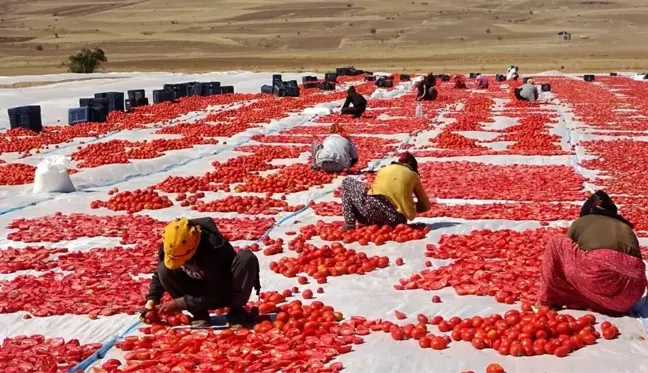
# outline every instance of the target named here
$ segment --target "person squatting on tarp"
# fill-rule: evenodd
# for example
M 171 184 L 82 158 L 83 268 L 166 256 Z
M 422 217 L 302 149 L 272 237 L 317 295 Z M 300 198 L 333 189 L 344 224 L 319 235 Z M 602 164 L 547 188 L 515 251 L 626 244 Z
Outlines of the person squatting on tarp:
M 415 84 L 417 91 L 416 101 L 434 101 L 438 96 L 438 92 L 436 88 L 436 79 L 432 73 L 427 76 L 418 78 Z
M 518 67 L 516 66 L 511 65 L 507 71 L 507 80 L 516 80 L 519 78 Z
M 584 306 L 596 312 L 617 314 L 627 312 L 643 296 L 647 284 L 644 263 L 640 252 L 638 240 L 633 231 L 633 225 L 617 213 L 617 207 L 605 192 L 597 191 L 583 205 L 578 219 L 571 224 L 566 236 L 559 235 L 552 238 L 546 248 L 541 268 L 542 283 L 538 299 L 541 304 L 557 307 L 568 306 Z
M 475 82 L 476 84 L 476 89 L 488 89 L 489 87 L 489 82 L 487 77 L 481 74 L 479 74 L 476 78 Z
M 534 102 L 538 100 L 539 94 L 538 88 L 534 84 L 534 79 L 530 79 L 519 88 L 515 88 L 514 92 L 515 96 L 518 100 Z
M 317 140 L 313 141 L 312 146 L 313 169 L 320 169 L 326 172 L 336 172 L 347 171 L 358 162 L 358 156 L 356 147 L 348 138 L 339 133 L 340 129 L 335 123 L 331 128 L 332 133 L 321 142 Z
M 431 207 L 430 202 L 421 183 L 418 171 L 418 164 L 414 156 L 407 152 L 400 155 L 398 161 L 382 168 L 378 172 L 370 189 L 356 179 L 347 176 L 342 182 L 342 192 L 343 214 L 345 222 L 344 230 L 356 229 L 356 222 L 365 225 L 371 225 L 375 224 L 395 226 L 399 224 L 404 224 L 415 218 L 417 213 L 428 211 Z M 416 196 L 416 202 L 412 196 Z
M 159 264 L 152 277 L 145 307 L 148 311 L 155 308 L 164 313 L 172 313 L 187 310 L 193 315 L 192 327 L 205 327 L 209 325 L 210 317 L 208 311 L 223 307 L 231 307 L 227 317 L 230 325 L 240 324 L 249 321 L 253 321 L 252 317 L 244 308 L 250 297 L 253 287 L 259 295 L 260 288 L 259 263 L 254 253 L 248 250 L 242 250 L 237 253 L 220 232 L 211 218 L 203 218 L 193 219 L 181 218 L 170 223 L 164 228 L 161 245 L 159 249 Z M 174 300 L 159 304 L 165 290 Z
M 354 86 L 350 86 L 348 90 L 346 99 L 344 104 L 341 110 L 341 114 L 351 115 L 355 118 L 359 118 L 363 114 L 366 109 L 367 102 L 365 98 L 360 94 L 356 90 Z M 353 106 L 349 107 L 351 103 Z
M 467 88 L 464 77 L 460 75 L 456 75 L 454 78 L 454 88 L 459 89 L 465 89 Z

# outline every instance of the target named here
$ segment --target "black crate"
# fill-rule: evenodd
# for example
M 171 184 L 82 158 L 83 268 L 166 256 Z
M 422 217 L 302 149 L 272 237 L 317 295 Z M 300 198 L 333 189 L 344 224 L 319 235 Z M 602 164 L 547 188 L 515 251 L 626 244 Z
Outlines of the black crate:
M 233 94 L 234 92 L 234 86 L 221 86 L 221 94 Z
M 299 87 L 295 86 L 284 86 L 284 97 L 299 97 L 300 91 Z
M 336 89 L 335 83 L 331 82 L 323 82 L 319 84 L 319 88 L 322 90 L 328 91 L 332 91 Z
M 364 74 L 364 71 L 360 69 L 350 68 L 348 68 L 347 75 L 352 76 L 356 76 Z
M 140 98 L 135 100 L 136 101 L 131 101 L 131 108 L 136 107 L 149 105 L 149 101 L 148 98 L 144 97 Z
M 170 90 L 166 90 L 162 89 L 164 90 L 153 90 L 153 102 L 154 104 L 158 104 L 164 102 L 173 102 L 175 98 L 175 92 Z
M 476 78 L 478 74 L 476 73 L 471 72 L 470 74 L 469 72 L 469 77 L 470 79 L 474 79 Z
M 125 110 L 126 112 L 130 112 L 132 109 L 131 100 L 127 99 L 126 101 L 125 99 Z
M 203 92 L 205 96 L 221 94 L 221 83 L 219 82 L 210 82 L 208 83 L 203 83 Z
M 273 86 L 269 85 L 265 85 L 261 86 L 261 93 L 266 94 L 273 94 L 274 90 Z
M 282 82 L 283 81 L 282 74 L 273 74 L 272 77 L 272 82 L 273 86 L 277 84 Z
M 273 86 L 273 94 L 274 94 L 278 97 L 284 97 L 285 95 L 285 88 L 282 81 Z
M 291 80 L 289 81 L 285 81 L 284 84 L 285 86 L 290 87 L 298 87 L 298 82 L 295 80 Z
M 25 106 L 7 109 L 10 121 L 10 128 L 22 128 L 34 131 L 40 133 L 42 130 L 41 107 L 36 105 L 29 106 Z
M 411 75 L 407 74 L 400 74 L 400 81 L 410 81 L 411 79 Z
M 346 76 L 350 75 L 349 72 L 350 68 L 336 68 L 336 72 L 335 72 L 337 76 Z
M 590 74 L 586 75 L 584 75 L 584 81 L 590 82 L 595 81 L 595 76 Z
M 317 82 L 318 80 L 316 76 L 303 76 L 302 79 L 302 83 L 304 84 L 313 82 Z
M 372 81 L 376 81 L 376 76 L 373 75 L 369 75 L 364 77 L 364 81 L 368 81 L 366 82 Z
M 545 83 L 541 85 L 541 91 L 546 92 L 550 92 L 551 90 L 551 85 L 549 83 Z
M 85 107 L 73 108 L 68 109 L 68 124 L 73 125 L 78 123 L 89 122 L 90 120 L 90 115 L 91 109 L 85 105 Z
M 128 90 L 127 92 L 128 98 L 130 101 L 132 103 L 139 99 L 146 97 L 146 94 L 144 89 L 139 89 L 135 90 Z
M 444 82 L 446 82 L 450 81 L 450 76 L 445 74 L 441 75 L 440 76 L 440 80 Z
M 90 107 L 94 105 L 94 98 L 80 98 L 79 101 L 79 106 L 82 107 Z
M 304 89 L 310 89 L 317 88 L 319 87 L 319 83 L 316 81 L 310 81 L 303 84 Z
M 124 92 L 103 92 L 101 93 L 96 93 L 94 98 L 103 98 L 108 100 L 108 106 L 109 112 L 116 111 L 124 111 Z M 79 105 L 82 106 L 87 106 L 85 105 Z
M 325 76 L 324 80 L 327 82 L 337 82 L 337 77 L 340 75 L 337 73 L 326 73 Z
M 614 72 L 612 72 L 608 75 L 613 76 L 618 76 L 618 73 Z
M 495 76 L 495 80 L 499 82 L 506 81 L 506 76 L 504 75 L 498 74 Z

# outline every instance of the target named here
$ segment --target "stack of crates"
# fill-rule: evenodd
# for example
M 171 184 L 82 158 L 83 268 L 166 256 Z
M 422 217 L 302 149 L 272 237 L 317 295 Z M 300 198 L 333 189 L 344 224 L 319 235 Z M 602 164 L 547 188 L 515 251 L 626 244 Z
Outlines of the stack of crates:
M 42 132 L 41 106 L 33 105 L 31 106 L 26 106 L 7 109 L 10 122 L 10 128 L 24 128 L 38 133 Z
M 203 83 L 203 89 L 206 96 L 212 95 L 216 95 L 221 94 L 221 83 L 219 82 L 210 82 L 208 83 Z
M 109 112 L 109 108 L 110 100 L 106 98 L 81 98 L 79 101 L 79 107 L 89 107 L 88 120 L 86 121 L 95 122 L 105 122 L 108 116 Z
M 325 82 L 329 82 L 336 83 L 337 81 L 338 73 L 326 73 L 325 76 Z
M 108 112 L 117 111 L 124 111 L 124 92 L 104 92 L 102 93 L 97 93 L 93 96 L 96 98 L 103 98 L 108 99 Z
M 221 86 L 221 94 L 233 94 L 234 92 L 234 87 L 232 86 Z
M 145 90 L 141 89 L 136 90 L 130 90 L 127 92 L 129 99 L 125 104 L 126 108 L 126 111 L 130 111 L 130 109 L 135 107 L 148 105 L 149 103 L 146 97 Z
M 164 90 L 154 90 L 153 93 L 153 102 L 154 104 L 158 104 L 164 102 L 173 102 L 175 98 L 175 92 L 170 90 L 162 89 Z

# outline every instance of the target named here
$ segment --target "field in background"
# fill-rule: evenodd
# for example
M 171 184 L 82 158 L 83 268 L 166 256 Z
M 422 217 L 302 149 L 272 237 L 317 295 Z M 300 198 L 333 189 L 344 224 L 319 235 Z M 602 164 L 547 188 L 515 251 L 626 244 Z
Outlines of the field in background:
M 515 63 L 522 66 L 522 72 L 548 70 L 581 71 L 638 70 L 644 68 L 647 55 L 643 41 L 648 32 L 648 5 L 641 0 L 605 1 L 552 0 L 539 2 L 523 0 L 493 1 L 486 0 L 468 1 L 381 1 L 369 0 L 288 2 L 283 0 L 241 1 L 190 0 L 179 2 L 164 0 L 63 1 L 53 0 L 20 1 L 0 0 L 0 75 L 38 74 L 64 72 L 63 61 L 84 46 L 104 48 L 109 60 L 106 71 L 211 71 L 236 69 L 245 70 L 325 70 L 336 66 L 352 64 L 367 69 L 447 72 L 473 70 L 500 72 L 507 64 Z M 572 41 L 556 41 L 556 33 L 563 30 L 572 32 Z

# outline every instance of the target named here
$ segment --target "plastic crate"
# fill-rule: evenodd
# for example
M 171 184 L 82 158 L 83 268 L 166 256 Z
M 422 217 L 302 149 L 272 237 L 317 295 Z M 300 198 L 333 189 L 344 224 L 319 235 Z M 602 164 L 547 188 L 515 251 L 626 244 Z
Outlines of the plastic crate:
M 319 87 L 319 83 L 316 81 L 310 81 L 303 84 L 304 89 L 310 89 L 317 88 Z
M 158 104 L 164 102 L 170 102 L 174 101 L 175 96 L 175 92 L 170 90 L 154 90 L 153 93 L 153 102 L 154 104 Z
M 382 88 L 389 88 L 393 87 L 393 80 L 385 78 L 386 77 L 382 77 L 378 79 L 377 79 L 375 84 L 376 84 L 377 87 Z
M 541 91 L 546 92 L 550 92 L 551 90 L 551 85 L 549 83 L 545 83 L 541 85 Z
M 273 94 L 274 90 L 273 86 L 268 85 L 265 85 L 261 86 L 261 93 L 264 94 Z
M 612 72 L 608 75 L 613 76 L 618 76 L 618 73 L 614 72 Z
M 36 105 L 29 106 L 25 106 L 7 109 L 10 122 L 10 128 L 22 128 L 34 131 L 35 132 L 41 132 L 42 130 L 41 107 Z
M 364 77 L 364 81 L 368 82 L 372 81 L 376 81 L 377 77 L 373 75 L 369 75 Z
M 446 82 L 450 81 L 450 76 L 445 74 L 441 75 L 440 76 L 440 80 L 444 82 Z
M 335 83 L 331 82 L 323 82 L 319 84 L 319 88 L 322 90 L 328 91 L 332 91 L 335 90 L 336 86 Z
M 146 97 L 146 94 L 144 89 L 137 89 L 135 90 L 129 90 L 127 91 L 128 99 L 129 99 L 131 103 L 133 103 L 137 100 Z
M 471 72 L 470 74 L 469 72 L 469 77 L 470 79 L 474 79 L 476 78 L 478 74 L 473 72 Z
M 124 92 L 104 92 L 102 93 L 96 93 L 94 98 L 104 98 L 108 100 L 108 108 L 109 112 L 116 111 L 124 111 L 125 107 L 124 106 Z
M 71 125 L 90 121 L 90 113 L 91 109 L 87 106 L 83 106 L 85 107 L 73 108 L 68 109 L 68 124 Z
M 595 81 L 595 76 L 590 74 L 586 75 L 584 75 L 584 81 L 590 82 Z
M 149 105 L 149 101 L 148 98 L 144 97 L 136 100 L 134 101 L 136 102 L 131 102 L 131 106 L 134 107 L 145 106 Z
M 295 80 L 291 80 L 289 81 L 285 81 L 284 84 L 285 86 L 290 87 L 298 87 L 298 82 Z
M 283 81 L 282 74 L 273 74 L 272 77 L 272 85 L 275 86 L 277 84 L 282 82 Z
M 325 82 L 337 82 L 337 78 L 339 75 L 337 72 L 335 73 L 326 73 L 324 78 Z
M 79 101 L 79 106 L 82 107 L 92 107 L 94 104 L 94 98 L 80 98 Z
M 400 74 L 400 81 L 410 81 L 411 79 L 411 75 L 407 74 Z
M 221 86 L 221 93 L 224 94 L 233 94 L 234 92 L 234 86 Z
M 285 85 L 284 90 L 285 88 L 284 97 L 299 97 L 300 93 L 300 91 L 299 87 L 295 86 L 286 86 Z
M 126 101 L 125 99 L 125 111 L 127 112 L 131 112 L 132 108 L 131 102 L 128 98 Z

